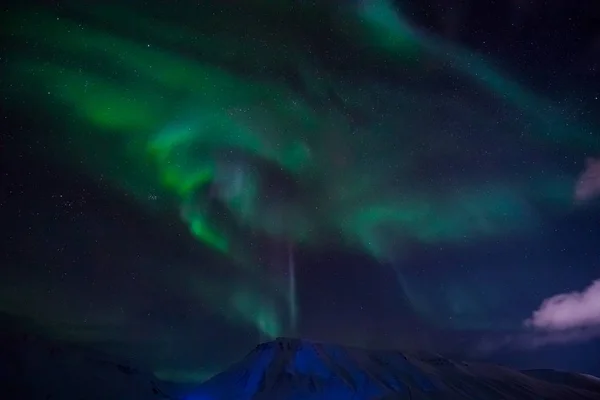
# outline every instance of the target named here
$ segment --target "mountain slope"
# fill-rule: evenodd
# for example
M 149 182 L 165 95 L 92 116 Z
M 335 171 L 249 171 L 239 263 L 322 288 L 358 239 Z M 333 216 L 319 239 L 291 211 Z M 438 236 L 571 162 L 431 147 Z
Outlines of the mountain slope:
M 36 400 L 99 400 L 117 399 L 138 400 L 162 400 L 170 398 L 164 394 L 151 374 L 132 367 L 125 362 L 117 361 L 113 358 L 84 348 L 50 340 L 43 337 L 21 332 L 4 329 L 0 332 L 0 399 Z
M 537 370 L 526 373 L 494 365 L 455 362 L 430 353 L 403 353 L 395 351 L 373 351 L 294 339 L 280 338 L 274 341 L 259 345 L 242 360 L 198 387 L 187 400 L 246 399 L 250 400 L 339 399 L 369 400 L 424 399 L 544 399 L 551 400 L 600 399 L 600 383 L 592 377 L 555 371 Z

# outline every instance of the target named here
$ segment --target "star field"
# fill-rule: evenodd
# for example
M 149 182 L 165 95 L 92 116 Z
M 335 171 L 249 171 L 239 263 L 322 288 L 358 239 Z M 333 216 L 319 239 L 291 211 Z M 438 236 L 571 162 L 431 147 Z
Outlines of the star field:
M 423 348 L 465 357 L 502 361 L 520 367 L 546 366 L 599 373 L 590 355 L 599 348 L 600 322 L 595 281 L 600 278 L 598 243 L 600 236 L 598 159 L 600 155 L 598 49 L 600 11 L 590 1 L 575 8 L 562 0 L 552 7 L 536 2 L 427 2 L 365 0 L 349 2 L 246 1 L 242 2 L 106 2 L 90 8 L 72 0 L 51 5 L 26 2 L 5 8 L 2 27 L 3 138 L 1 142 L 3 183 L 1 209 L 4 276 L 0 283 L 0 312 L 16 317 L 50 335 L 132 358 L 166 380 L 197 381 L 211 376 L 258 342 L 284 335 L 372 347 Z

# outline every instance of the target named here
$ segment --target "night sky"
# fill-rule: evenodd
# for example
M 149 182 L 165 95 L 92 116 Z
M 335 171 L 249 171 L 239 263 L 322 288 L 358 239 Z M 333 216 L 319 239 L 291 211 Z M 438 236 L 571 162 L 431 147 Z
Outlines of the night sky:
M 45 334 L 126 357 L 163 379 L 191 382 L 205 380 L 261 342 L 283 335 L 368 347 L 431 350 L 454 357 L 500 362 L 516 367 L 550 367 L 600 374 L 600 53 L 600 10 L 595 1 L 454 1 L 331 0 L 159 1 L 106 1 L 18 2 L 1 10 L 0 85 L 2 97 L 0 216 L 1 246 L 0 312 Z

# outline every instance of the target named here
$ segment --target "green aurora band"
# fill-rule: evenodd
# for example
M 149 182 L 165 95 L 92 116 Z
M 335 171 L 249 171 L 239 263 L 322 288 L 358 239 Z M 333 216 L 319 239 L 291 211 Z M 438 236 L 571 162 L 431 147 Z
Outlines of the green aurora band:
M 490 175 L 491 166 L 511 156 L 500 151 L 506 142 L 519 140 L 524 148 L 548 142 L 565 149 L 599 149 L 582 127 L 560 121 L 551 103 L 502 75 L 479 56 L 419 32 L 385 1 L 363 0 L 339 8 L 325 1 L 322 6 L 292 6 L 292 2 L 249 1 L 234 10 L 222 4 L 199 7 L 183 22 L 168 9 L 128 8 L 113 1 L 91 8 L 74 3 L 57 12 L 39 7 L 11 11 L 1 32 L 9 36 L 13 47 L 6 69 L 10 84 L 3 89 L 47 115 L 48 153 L 107 181 L 149 210 L 178 209 L 190 232 L 201 242 L 228 258 L 234 267 L 250 278 L 216 282 L 191 282 L 191 290 L 233 322 L 254 325 L 266 338 L 286 333 L 295 322 L 281 304 L 296 303 L 293 294 L 279 290 L 286 279 L 267 273 L 249 243 L 267 238 L 299 246 L 316 246 L 325 241 L 359 247 L 386 263 L 400 257 L 404 241 L 440 243 L 526 231 L 536 226 L 530 199 L 550 199 L 560 207 L 569 203 L 573 177 L 531 168 L 528 174 L 514 172 L 499 178 Z M 291 34 L 271 35 L 278 27 L 298 14 L 316 26 L 328 16 L 335 39 L 406 74 L 406 81 L 393 84 L 333 70 L 320 63 L 305 44 Z M 467 152 L 479 133 L 495 132 L 497 140 L 479 144 L 476 154 Z M 245 14 L 267 16 L 271 31 Z M 462 89 L 433 86 L 440 80 L 459 82 Z M 210 15 L 229 15 L 219 24 Z M 471 168 L 474 158 L 482 168 Z

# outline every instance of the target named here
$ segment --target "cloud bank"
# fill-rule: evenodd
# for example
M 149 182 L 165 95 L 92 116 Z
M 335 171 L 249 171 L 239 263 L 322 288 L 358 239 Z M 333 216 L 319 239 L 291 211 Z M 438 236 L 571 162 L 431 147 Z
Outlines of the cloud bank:
M 575 188 L 575 201 L 578 203 L 586 202 L 592 200 L 600 195 L 600 159 L 592 158 L 586 158 L 586 166 L 584 171 L 579 178 Z
M 535 311 L 531 317 L 525 321 L 525 326 L 548 331 L 560 331 L 593 327 L 600 326 L 600 278 L 581 292 L 574 292 L 559 294 L 544 300 L 539 309 Z

